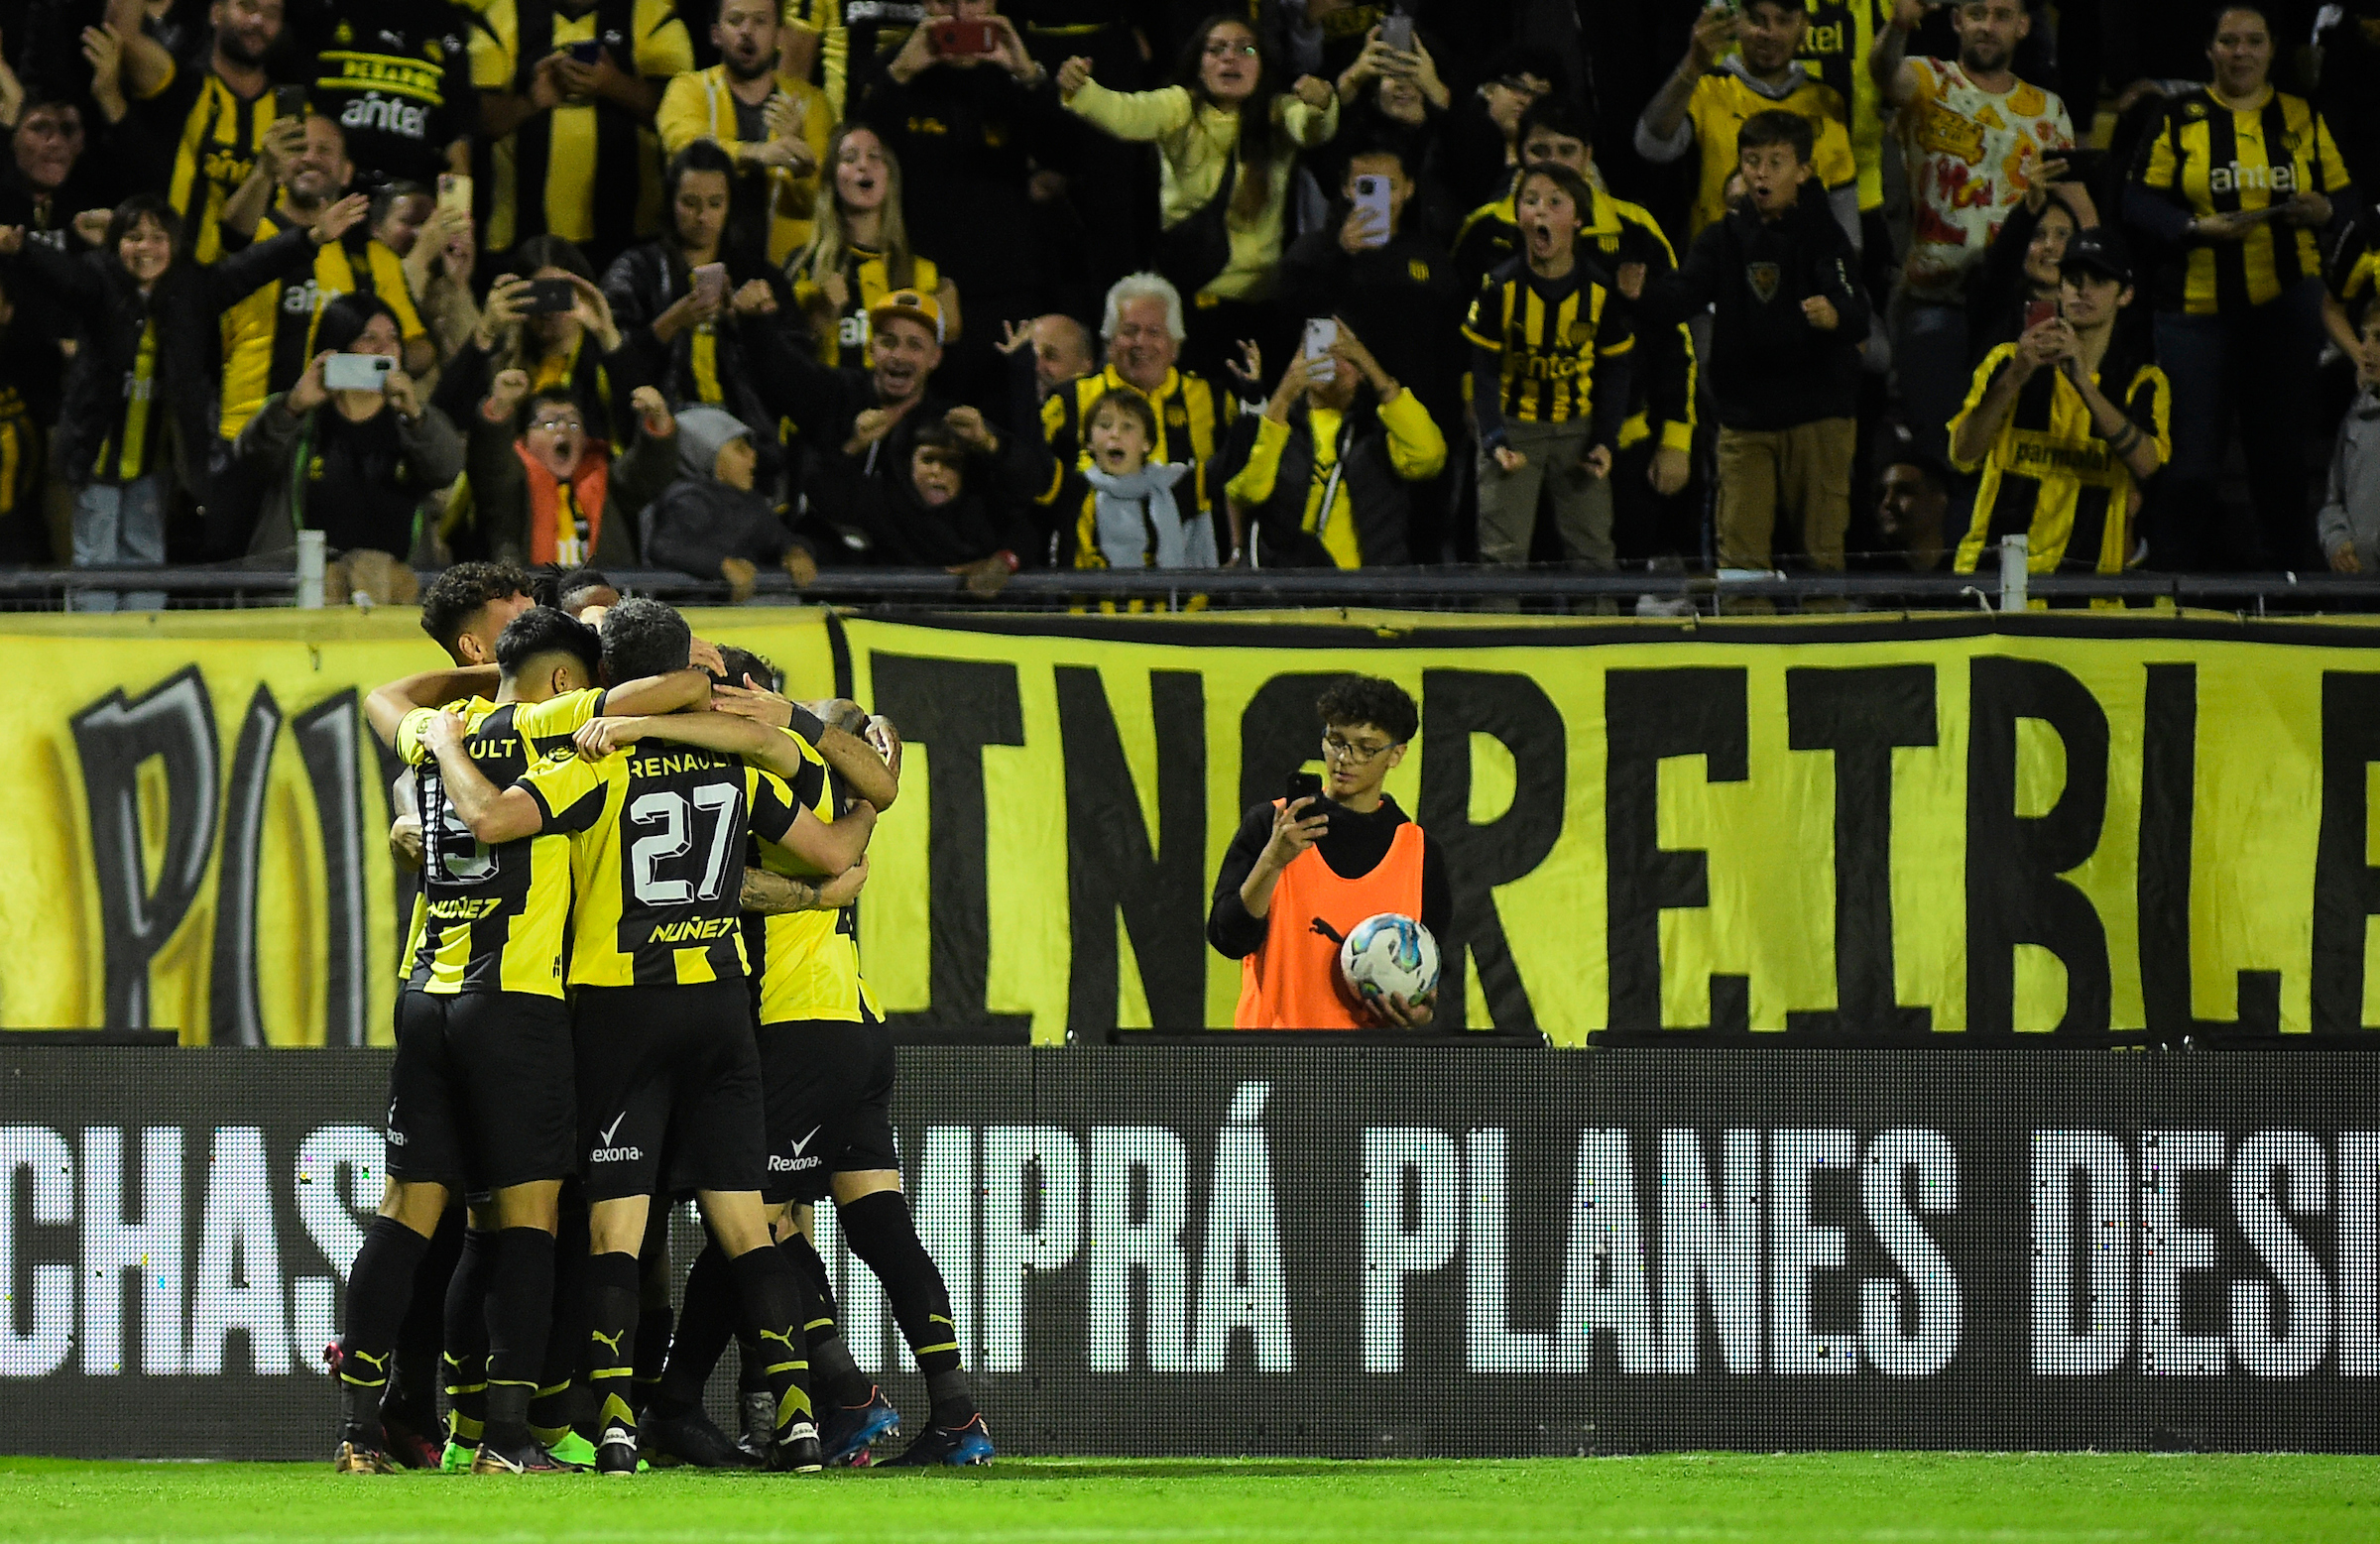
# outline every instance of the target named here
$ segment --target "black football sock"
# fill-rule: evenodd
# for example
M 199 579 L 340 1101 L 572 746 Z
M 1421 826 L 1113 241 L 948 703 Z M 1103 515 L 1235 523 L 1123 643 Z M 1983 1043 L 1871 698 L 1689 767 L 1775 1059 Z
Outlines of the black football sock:
M 377 1450 L 386 1442 L 381 1425 L 381 1406 L 396 1343 L 411 1296 L 415 1276 L 429 1242 L 393 1218 L 375 1217 L 350 1269 L 338 1374 L 342 1405 L 341 1441 Z
M 674 1337 L 670 1341 L 665 1366 L 657 1391 L 656 1407 L 675 1414 L 700 1404 L 709 1378 L 728 1343 L 737 1317 L 735 1283 L 726 1257 L 715 1242 L 707 1244 L 689 1268 Z
M 737 1291 L 740 1333 L 761 1347 L 771 1392 L 776 1403 L 774 1430 L 781 1443 L 794 1422 L 813 1420 L 803 1332 L 803 1282 L 778 1249 L 763 1246 L 733 1259 L 729 1264 Z
M 904 1197 L 895 1191 L 879 1191 L 840 1209 L 840 1222 L 852 1248 L 878 1277 L 913 1357 L 928 1382 L 932 1424 L 954 1429 L 973 1419 L 977 1412 L 963 1368 L 948 1292 L 942 1276 L 918 1238 Z
M 503 1451 L 514 1451 L 530 1442 L 529 1407 L 537 1391 L 549 1326 L 555 1262 L 554 1237 L 536 1228 L 509 1228 L 497 1234 L 491 1244 L 496 1264 L 484 1314 L 487 1339 L 485 1441 Z
M 591 1396 L 598 1404 L 593 1421 L 599 1432 L 620 1425 L 633 1436 L 637 1428 L 636 1414 L 630 1399 L 636 1355 L 639 1313 L 637 1257 L 623 1250 L 591 1256 L 586 1273 L 588 1304 L 588 1372 Z
M 674 1318 L 670 1303 L 669 1234 L 672 1206 L 658 1199 L 649 1208 L 647 1226 L 639 1253 L 641 1306 L 638 1327 L 633 1401 L 640 1412 L 657 1390 L 666 1361 Z
M 382 1403 L 384 1421 L 402 1421 L 424 1437 L 437 1433 L 437 1398 L 443 1371 L 441 1357 L 444 1299 L 449 1279 L 457 1266 L 465 1230 L 463 1206 L 450 1204 L 430 1238 L 415 1273 Z
M 641 1308 L 638 1320 L 638 1351 L 634 1372 L 635 1399 L 640 1409 L 649 1402 L 659 1388 L 671 1344 L 673 1316 L 669 1307 L 664 1304 Z
M 583 1366 L 588 1345 L 587 1274 L 589 1259 L 588 1217 L 574 1181 L 565 1183 L 556 1238 L 552 1310 L 538 1389 L 530 1409 L 532 1435 L 550 1448 L 562 1440 L 590 1414 Z
M 487 1295 L 496 1260 L 491 1234 L 471 1229 L 465 1233 L 460 1259 L 447 1284 L 444 1304 L 445 1348 L 443 1357 L 445 1389 L 450 1409 L 452 1441 L 475 1447 L 482 1439 L 485 1418 L 486 1359 L 488 1344 Z
M 780 1243 L 780 1247 L 808 1283 L 813 1302 L 805 1328 L 814 1388 L 821 1402 L 856 1407 L 869 1399 L 874 1383 L 857 1365 L 839 1330 L 836 1305 L 825 1264 L 808 1238 L 797 1231 Z

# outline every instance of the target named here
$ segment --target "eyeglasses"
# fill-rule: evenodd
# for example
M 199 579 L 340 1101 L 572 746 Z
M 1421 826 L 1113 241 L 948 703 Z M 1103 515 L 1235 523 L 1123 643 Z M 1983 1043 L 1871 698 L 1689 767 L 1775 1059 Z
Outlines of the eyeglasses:
M 532 420 L 528 425 L 530 429 L 557 433 L 583 430 L 583 422 L 577 417 L 541 417 Z
M 1323 743 L 1327 758 L 1359 766 L 1368 764 L 1393 748 L 1393 742 L 1368 746 L 1352 742 L 1336 734 L 1325 735 Z
M 1240 45 L 1225 42 L 1213 42 L 1206 45 L 1203 52 L 1207 59 L 1226 59 L 1236 56 L 1251 58 L 1256 57 L 1259 51 L 1255 44 Z

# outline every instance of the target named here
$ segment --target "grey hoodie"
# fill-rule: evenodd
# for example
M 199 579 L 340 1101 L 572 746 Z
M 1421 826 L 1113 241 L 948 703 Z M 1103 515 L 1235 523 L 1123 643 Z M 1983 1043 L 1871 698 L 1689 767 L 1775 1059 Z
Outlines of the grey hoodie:
M 2317 516 L 2318 537 L 2326 558 L 2352 540 L 2362 574 L 2380 574 L 2380 388 L 2366 387 L 2357 397 L 2340 423 L 2327 477 L 2324 500 Z
M 723 558 L 740 557 L 764 567 L 775 565 L 794 545 L 808 546 L 791 535 L 766 496 L 732 488 L 716 479 L 715 468 L 719 447 L 750 432 L 738 418 L 716 408 L 690 407 L 675 413 L 679 476 L 645 511 L 643 548 L 647 561 L 707 579 L 719 576 Z

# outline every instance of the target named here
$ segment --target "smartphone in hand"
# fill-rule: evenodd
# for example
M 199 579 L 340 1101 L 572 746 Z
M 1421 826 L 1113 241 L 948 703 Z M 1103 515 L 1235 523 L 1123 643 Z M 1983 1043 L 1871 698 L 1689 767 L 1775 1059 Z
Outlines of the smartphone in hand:
M 387 375 L 396 362 L 383 354 L 333 353 L 324 362 L 322 378 L 326 391 L 385 393 Z
M 1326 355 L 1338 344 L 1340 327 L 1334 317 L 1311 318 L 1306 323 L 1302 352 L 1305 357 L 1314 358 Z
M 517 309 L 526 315 L 563 314 L 574 309 L 577 298 L 575 288 L 568 279 L 537 279 L 529 281 L 530 288 L 526 297 Z
M 1293 805 L 1300 799 L 1323 799 L 1323 779 L 1319 773 L 1300 771 L 1289 773 L 1286 783 L 1285 798 L 1287 804 Z M 1322 811 L 1310 808 L 1305 813 L 1306 819 Z
M 2029 332 L 2039 325 L 2056 317 L 2060 312 L 2059 302 L 2055 300 L 2036 299 L 2028 302 L 2024 310 L 2023 331 Z
M 1388 178 L 1375 175 L 1363 175 L 1355 178 L 1354 207 L 1365 211 L 1367 232 L 1361 239 L 1362 245 L 1370 248 L 1384 246 L 1390 238 L 1391 210 Z
M 436 209 L 441 212 L 455 211 L 467 216 L 471 213 L 473 194 L 473 182 L 470 176 L 443 172 L 437 178 Z

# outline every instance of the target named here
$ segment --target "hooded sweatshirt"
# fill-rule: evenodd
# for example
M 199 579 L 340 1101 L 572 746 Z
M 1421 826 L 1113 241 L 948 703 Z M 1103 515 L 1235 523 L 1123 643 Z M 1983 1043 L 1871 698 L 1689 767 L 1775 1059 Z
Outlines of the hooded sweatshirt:
M 1649 277 L 1638 309 L 1646 327 L 1672 325 L 1715 305 L 1709 377 L 1722 426 L 1742 431 L 1774 431 L 1828 418 L 1855 416 L 1859 364 L 1858 346 L 1870 329 L 1870 307 L 1853 275 L 1857 257 L 1823 203 L 1805 186 L 1802 197 L 1774 221 L 1763 219 L 1747 196 L 1697 237 L 1678 271 Z M 1802 308 L 1804 299 L 1821 295 L 1833 302 L 1839 322 L 1832 330 L 1813 327 Z
M 756 492 L 732 488 L 718 479 L 714 470 L 719 449 L 750 432 L 743 422 L 721 410 L 697 406 L 677 412 L 675 432 L 679 477 L 665 488 L 645 516 L 644 548 L 647 561 L 704 578 L 718 577 L 725 558 L 743 558 L 763 567 L 776 564 L 798 543 L 777 517 L 771 501 Z

